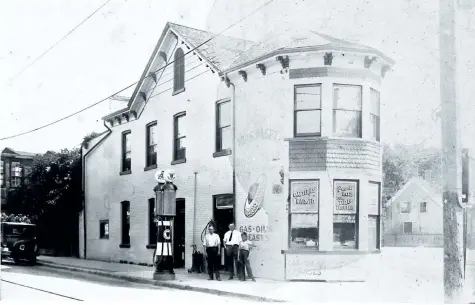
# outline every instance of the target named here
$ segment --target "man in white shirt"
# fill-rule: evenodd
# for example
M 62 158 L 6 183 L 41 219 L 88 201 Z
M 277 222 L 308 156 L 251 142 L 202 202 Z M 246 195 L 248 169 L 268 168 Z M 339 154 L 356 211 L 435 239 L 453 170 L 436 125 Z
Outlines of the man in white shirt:
M 207 259 L 208 268 L 209 280 L 213 280 L 213 276 L 215 273 L 217 281 L 221 281 L 219 272 L 220 258 L 219 251 L 221 243 L 220 238 L 218 234 L 214 233 L 214 228 L 211 224 L 208 228 L 209 233 L 205 237 L 203 242 L 203 246 L 204 246 Z
M 227 259 L 228 265 L 228 270 L 230 273 L 229 279 L 232 280 L 234 276 L 234 268 L 236 265 L 236 271 L 238 271 L 238 259 L 239 245 L 242 240 L 241 236 L 241 232 L 237 231 L 233 223 L 229 224 L 229 231 L 224 234 L 223 242 L 226 248 Z

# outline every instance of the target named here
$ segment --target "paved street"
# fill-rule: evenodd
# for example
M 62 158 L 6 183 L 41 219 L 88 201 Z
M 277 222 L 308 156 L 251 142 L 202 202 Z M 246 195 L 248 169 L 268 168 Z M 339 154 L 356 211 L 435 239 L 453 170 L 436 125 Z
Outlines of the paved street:
M 207 303 L 246 304 L 253 304 L 257 302 L 218 296 L 196 292 L 177 290 L 155 287 L 91 275 L 55 270 L 40 266 L 17 266 L 4 262 L 1 268 L 1 300 L 6 301 L 23 301 L 27 300 L 71 302 L 104 300 L 111 301 L 122 301 L 126 300 L 143 301 L 155 301 L 160 300 L 160 303 Z

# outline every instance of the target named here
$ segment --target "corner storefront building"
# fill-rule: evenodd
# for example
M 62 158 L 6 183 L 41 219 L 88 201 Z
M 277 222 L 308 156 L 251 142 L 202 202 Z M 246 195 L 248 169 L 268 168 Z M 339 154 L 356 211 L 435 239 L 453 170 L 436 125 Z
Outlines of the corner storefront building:
M 93 140 L 83 151 L 85 162 L 85 212 L 81 217 L 83 258 L 151 264 L 153 252 L 153 174 L 156 169 L 173 168 L 177 175 L 177 217 L 174 243 L 176 267 L 191 267 L 192 245 L 200 245 L 203 231 L 210 220 L 215 220 L 222 238 L 228 223 L 235 222 L 238 229 L 247 233 L 257 246 L 251 253 L 250 258 L 256 277 L 284 280 L 364 280 L 368 269 L 379 261 L 382 169 L 380 135 L 380 103 L 382 80 L 394 62 L 375 49 L 342 41 L 313 31 L 297 31 L 276 36 L 273 40 L 262 43 L 221 36 L 211 46 L 187 52 L 210 37 L 209 33 L 168 23 L 127 107 L 104 118 L 110 131 Z M 169 79 L 173 80 L 173 88 L 157 88 Z

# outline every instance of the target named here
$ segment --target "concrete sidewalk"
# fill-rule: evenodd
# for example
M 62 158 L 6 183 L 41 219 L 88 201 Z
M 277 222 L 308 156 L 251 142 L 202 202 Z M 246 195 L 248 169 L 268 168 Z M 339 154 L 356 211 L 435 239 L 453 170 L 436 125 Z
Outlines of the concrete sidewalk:
M 176 281 L 161 282 L 153 280 L 153 267 L 127 264 L 106 262 L 73 258 L 40 256 L 38 262 L 46 266 L 90 273 L 158 286 L 202 292 L 218 295 L 233 296 L 259 301 L 310 302 L 394 302 L 403 303 L 407 302 L 438 303 L 443 303 L 442 266 L 442 249 L 408 248 L 385 248 L 382 253 L 382 264 L 371 271 L 372 277 L 366 282 L 360 283 L 293 282 L 268 280 L 257 278 L 257 282 L 242 282 L 235 280 L 229 281 L 225 275 L 222 281 L 207 281 L 207 274 L 189 274 L 183 269 L 176 269 Z

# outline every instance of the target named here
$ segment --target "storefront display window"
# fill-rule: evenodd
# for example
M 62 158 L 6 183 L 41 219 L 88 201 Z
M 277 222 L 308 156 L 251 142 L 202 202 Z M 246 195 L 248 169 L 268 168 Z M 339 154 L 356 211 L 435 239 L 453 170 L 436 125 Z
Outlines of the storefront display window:
M 319 204 L 319 184 L 318 180 L 299 180 L 291 182 L 290 205 L 290 238 L 291 236 L 290 247 L 293 248 L 318 249 L 318 234 L 319 220 L 318 216 Z
M 333 226 L 333 250 L 352 250 L 357 249 L 357 233 L 358 201 L 358 181 L 338 180 L 334 180 L 334 203 Z

